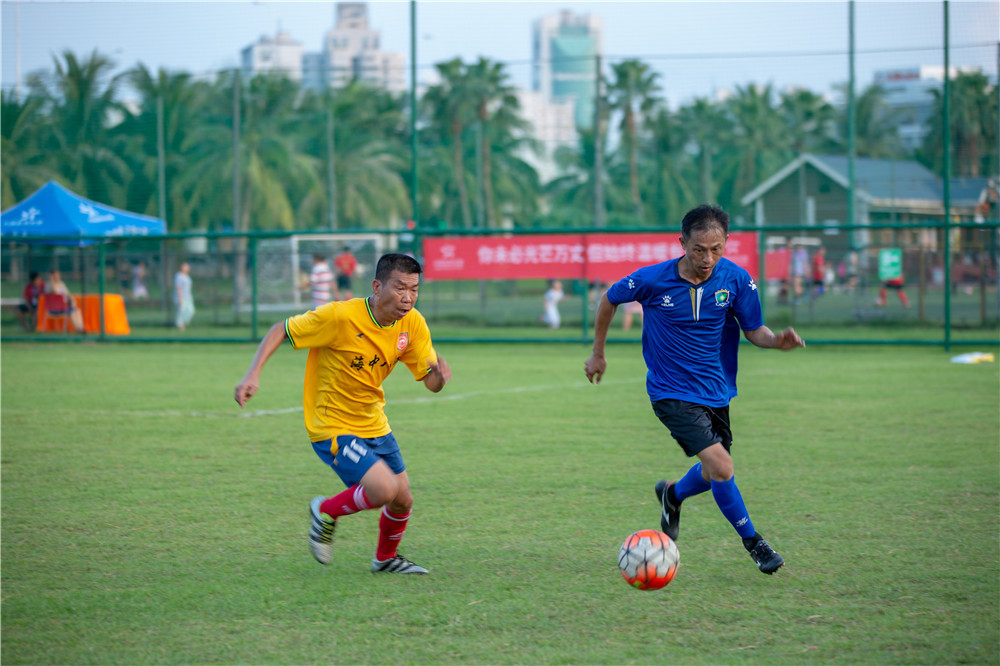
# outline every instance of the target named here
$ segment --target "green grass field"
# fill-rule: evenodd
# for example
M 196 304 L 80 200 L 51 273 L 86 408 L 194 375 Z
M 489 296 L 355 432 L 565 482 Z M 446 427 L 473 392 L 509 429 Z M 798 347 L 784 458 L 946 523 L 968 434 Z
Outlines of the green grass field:
M 402 368 L 387 382 L 388 414 L 406 458 L 417 503 L 400 552 L 432 570 L 424 577 L 372 576 L 367 568 L 376 540 L 376 511 L 341 520 L 331 566 L 313 561 L 306 542 L 308 500 L 343 488 L 307 444 L 299 408 L 304 353 L 282 348 L 264 371 L 262 390 L 242 413 L 231 396 L 255 349 L 251 344 L 5 344 L 2 348 L 2 657 L 7 664 L 303 664 L 312 663 L 721 664 L 743 663 L 996 664 L 1000 658 L 1000 446 L 1000 364 L 956 365 L 940 348 L 827 346 L 782 353 L 745 348 L 741 356 L 741 395 L 733 404 L 737 477 L 756 525 L 788 562 L 774 577 L 760 575 L 708 495 L 684 504 L 678 577 L 665 590 L 642 592 L 628 588 L 615 567 L 618 546 L 631 531 L 659 526 L 653 484 L 660 476 L 675 478 L 690 465 L 648 407 L 638 345 L 611 345 L 605 383 L 591 387 L 581 371 L 590 349 L 574 344 L 439 345 L 455 374 L 443 393 L 432 396 Z

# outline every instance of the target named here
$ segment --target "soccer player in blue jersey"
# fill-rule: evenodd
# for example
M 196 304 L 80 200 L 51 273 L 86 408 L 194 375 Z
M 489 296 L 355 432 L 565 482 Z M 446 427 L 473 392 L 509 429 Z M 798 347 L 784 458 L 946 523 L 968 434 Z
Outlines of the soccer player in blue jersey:
M 654 412 L 688 456 L 700 459 L 678 482 L 658 481 L 654 489 L 661 504 L 661 529 L 673 539 L 678 538 L 680 508 L 685 499 L 710 490 L 721 512 L 732 524 L 761 572 L 772 575 L 785 562 L 755 529 L 736 483 L 730 449 L 733 442 L 728 405 L 736 393 L 736 358 L 740 329 L 748 341 L 761 348 L 789 350 L 806 345 L 791 327 L 776 334 L 764 325 L 757 287 L 747 271 L 723 256 L 728 235 L 729 215 L 717 206 L 701 205 L 683 217 L 680 242 L 685 254 L 680 258 L 641 268 L 612 285 L 603 296 L 596 312 L 593 353 L 584 365 L 588 381 L 599 383 L 606 370 L 605 341 L 618 305 L 638 300 L 644 311 L 642 349 L 647 368 L 647 389 Z

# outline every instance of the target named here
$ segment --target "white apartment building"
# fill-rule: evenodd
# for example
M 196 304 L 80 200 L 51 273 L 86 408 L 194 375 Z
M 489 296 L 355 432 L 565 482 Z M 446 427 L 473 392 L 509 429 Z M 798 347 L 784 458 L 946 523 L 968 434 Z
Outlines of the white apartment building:
M 530 125 L 529 133 L 539 144 L 540 153 L 528 152 L 520 156 L 536 169 L 542 182 L 546 182 L 558 175 L 554 160 L 555 152 L 560 146 L 574 146 L 578 139 L 575 117 L 575 104 L 573 99 L 556 102 L 546 102 L 539 91 L 520 91 L 516 93 L 521 111 L 521 115 Z
M 933 110 L 934 98 L 933 90 L 943 91 L 944 67 L 923 65 L 914 67 L 882 70 L 875 72 L 873 83 L 882 87 L 886 92 L 885 102 L 896 112 L 899 125 L 899 135 L 906 150 L 915 150 L 921 146 L 929 128 L 928 123 Z M 951 78 L 961 72 L 978 72 L 980 68 L 959 68 L 951 67 Z
M 335 27 L 326 33 L 324 40 L 322 60 L 326 82 L 334 87 L 342 87 L 354 79 L 382 88 L 394 93 L 402 93 L 405 89 L 405 66 L 402 54 L 382 52 L 380 41 L 380 32 L 369 27 L 367 2 L 342 2 L 336 4 L 336 18 Z
M 402 54 L 382 52 L 380 42 L 380 31 L 371 29 L 368 19 L 368 7 L 366 2 L 338 2 L 335 7 L 335 25 L 324 35 L 322 52 L 305 52 L 301 43 L 294 41 L 288 33 L 279 30 L 275 38 L 264 37 L 242 50 L 241 55 L 243 75 L 249 77 L 264 72 L 282 72 L 307 88 L 342 87 L 354 79 L 399 94 L 406 89 L 406 70 Z
M 258 41 L 244 48 L 241 53 L 241 73 L 245 79 L 261 73 L 280 73 L 295 81 L 301 81 L 303 77 L 303 45 L 293 39 L 289 33 L 279 30 L 273 39 L 267 36 L 261 36 Z

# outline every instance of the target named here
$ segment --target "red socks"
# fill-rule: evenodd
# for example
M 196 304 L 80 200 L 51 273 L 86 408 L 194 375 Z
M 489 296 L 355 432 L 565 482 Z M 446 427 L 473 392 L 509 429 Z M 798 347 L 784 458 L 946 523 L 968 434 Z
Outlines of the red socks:
M 380 562 L 395 557 L 399 542 L 404 534 L 410 513 L 396 514 L 383 507 L 379 522 L 379 536 L 376 557 Z M 320 511 L 334 518 L 355 513 L 373 508 L 363 488 L 355 485 L 335 496 L 327 499 L 320 506 Z
M 379 536 L 376 557 L 380 562 L 395 557 L 399 543 L 405 531 L 410 512 L 403 514 L 394 514 L 384 507 L 379 520 Z
M 334 518 L 345 515 L 348 515 L 372 508 L 366 495 L 364 489 L 357 485 L 354 485 L 335 496 L 327 499 L 320 505 L 320 511 Z

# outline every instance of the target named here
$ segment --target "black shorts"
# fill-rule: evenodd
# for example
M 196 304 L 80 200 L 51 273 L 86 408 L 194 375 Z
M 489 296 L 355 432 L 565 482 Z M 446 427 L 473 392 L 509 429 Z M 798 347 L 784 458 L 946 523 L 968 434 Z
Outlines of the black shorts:
M 337 288 L 347 290 L 351 288 L 351 278 L 346 275 L 341 274 L 336 277 Z
M 699 452 L 716 443 L 721 443 L 728 453 L 732 445 L 733 441 L 729 417 L 729 406 L 719 407 L 710 407 L 686 401 L 667 399 L 652 402 L 653 411 L 689 457 L 694 456 Z

